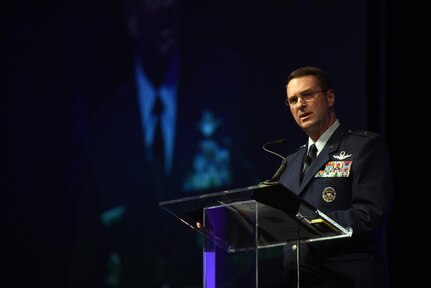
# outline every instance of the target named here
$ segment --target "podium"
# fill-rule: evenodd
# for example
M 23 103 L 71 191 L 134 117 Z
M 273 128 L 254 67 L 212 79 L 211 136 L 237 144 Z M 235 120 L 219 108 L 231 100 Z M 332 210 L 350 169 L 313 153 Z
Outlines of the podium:
M 329 240 L 338 238 L 351 237 L 353 230 L 349 227 L 343 227 L 323 213 L 280 184 L 263 184 L 173 200 L 160 202 L 159 205 L 178 219 L 187 226 L 203 235 L 203 288 L 225 287 L 222 283 L 229 283 L 229 264 L 236 253 L 247 259 L 250 264 L 250 272 L 241 281 L 241 287 L 259 287 L 259 249 L 281 246 L 292 243 L 297 245 L 299 254 L 300 243 Z

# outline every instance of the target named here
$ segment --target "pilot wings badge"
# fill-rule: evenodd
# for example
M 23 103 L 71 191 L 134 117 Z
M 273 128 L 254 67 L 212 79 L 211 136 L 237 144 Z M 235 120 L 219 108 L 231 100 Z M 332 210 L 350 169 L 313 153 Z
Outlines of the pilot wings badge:
M 352 154 L 346 154 L 346 152 L 345 151 L 341 151 L 338 155 L 333 155 L 334 158 L 341 160 L 343 160 L 352 156 Z

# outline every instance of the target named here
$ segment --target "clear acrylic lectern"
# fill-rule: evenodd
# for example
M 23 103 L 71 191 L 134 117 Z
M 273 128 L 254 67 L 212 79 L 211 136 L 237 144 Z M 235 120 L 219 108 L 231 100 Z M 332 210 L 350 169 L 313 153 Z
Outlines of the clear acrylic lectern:
M 208 288 L 222 287 L 218 283 L 228 283 L 226 271 L 229 267 L 229 259 L 234 254 L 240 254 L 244 257 L 248 257 L 250 262 L 252 271 L 247 278 L 241 282 L 242 287 L 259 287 L 258 261 L 259 249 L 285 245 L 291 242 L 306 242 L 327 240 L 352 236 L 352 230 L 348 227 L 343 227 L 280 184 L 276 183 L 271 185 L 261 184 L 253 186 L 161 202 L 159 205 L 184 223 L 204 236 L 203 253 L 203 287 Z

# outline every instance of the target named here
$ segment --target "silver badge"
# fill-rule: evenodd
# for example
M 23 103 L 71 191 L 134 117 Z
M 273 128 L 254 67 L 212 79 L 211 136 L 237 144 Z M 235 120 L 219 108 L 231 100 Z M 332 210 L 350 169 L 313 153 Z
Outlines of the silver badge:
M 322 196 L 323 200 L 328 203 L 334 201 L 336 197 L 336 192 L 334 188 L 330 187 L 326 187 L 323 191 Z
M 346 152 L 344 151 L 342 151 L 338 154 L 340 155 L 333 155 L 334 158 L 341 160 L 343 160 L 352 156 L 352 154 L 346 154 Z

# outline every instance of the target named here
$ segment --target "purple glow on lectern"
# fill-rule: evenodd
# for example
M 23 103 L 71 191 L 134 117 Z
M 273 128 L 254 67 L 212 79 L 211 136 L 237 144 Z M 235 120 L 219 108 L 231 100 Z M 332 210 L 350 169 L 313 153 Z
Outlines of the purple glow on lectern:
M 213 250 L 212 252 L 204 252 L 204 270 L 205 268 L 204 274 L 205 272 L 204 282 L 205 288 L 214 288 L 216 287 L 215 282 L 216 260 L 216 254 Z

